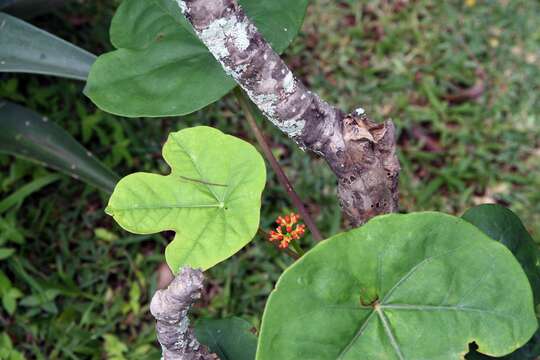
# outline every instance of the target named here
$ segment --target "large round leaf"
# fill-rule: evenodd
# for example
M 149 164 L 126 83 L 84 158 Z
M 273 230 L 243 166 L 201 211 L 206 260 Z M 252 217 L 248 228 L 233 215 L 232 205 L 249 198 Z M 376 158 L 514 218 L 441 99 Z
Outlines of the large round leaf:
M 148 234 L 168 230 L 176 231 L 176 236 L 166 249 L 166 261 L 175 273 L 183 266 L 206 269 L 226 259 L 238 251 L 252 239 L 258 228 L 262 192 L 266 178 L 265 166 L 262 157 L 250 144 L 209 127 L 195 127 L 170 134 L 163 150 L 164 159 L 172 169 L 168 176 L 145 173 L 135 173 L 122 179 L 113 192 L 106 210 L 126 230 L 139 234 Z
M 111 26 L 111 41 L 118 50 L 100 56 L 92 68 L 85 92 L 101 109 L 112 113 L 127 116 L 171 116 L 188 114 L 202 108 L 227 94 L 235 85 L 234 81 L 223 71 L 221 66 L 192 32 L 191 28 L 181 13 L 176 0 L 124 0 L 116 13 Z M 282 52 L 297 34 L 302 24 L 308 0 L 239 0 L 246 12 L 276 51 Z
M 438 213 L 417 213 L 408 215 L 389 215 L 376 218 L 361 228 L 334 237 L 317 246 L 283 274 L 269 300 L 264 315 L 257 356 L 257 360 L 290 359 L 331 360 L 340 359 L 402 359 L 459 360 L 467 351 L 468 343 L 475 341 L 482 352 L 496 356 L 505 355 L 522 345 L 531 337 L 537 326 L 533 306 L 532 293 L 525 274 L 508 249 L 490 239 L 475 227 L 458 218 Z
M 461 217 L 477 227 L 493 239 L 503 244 L 511 251 L 522 266 L 529 280 L 532 287 L 536 306 L 540 306 L 540 255 L 538 247 L 517 215 L 510 210 L 502 206 L 494 204 L 484 204 L 470 209 Z M 523 347 L 509 355 L 504 357 L 505 360 L 529 360 L 536 359 L 540 354 L 540 331 L 537 331 L 534 337 Z M 470 360 L 477 359 L 490 359 L 490 357 L 480 355 L 472 351 L 466 358 Z

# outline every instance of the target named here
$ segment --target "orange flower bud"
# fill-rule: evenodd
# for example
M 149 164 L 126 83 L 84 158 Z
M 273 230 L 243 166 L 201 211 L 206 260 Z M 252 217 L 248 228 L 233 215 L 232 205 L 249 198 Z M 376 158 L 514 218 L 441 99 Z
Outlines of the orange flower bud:
M 279 216 L 276 220 L 277 227 L 275 231 L 270 231 L 269 236 L 269 241 L 272 242 L 276 241 L 279 242 L 278 247 L 281 249 L 285 249 L 289 247 L 290 242 L 294 240 L 298 240 L 305 234 L 305 230 L 306 226 L 303 224 L 298 224 L 300 219 L 300 215 L 293 213 L 289 213 L 291 214 L 283 216 Z

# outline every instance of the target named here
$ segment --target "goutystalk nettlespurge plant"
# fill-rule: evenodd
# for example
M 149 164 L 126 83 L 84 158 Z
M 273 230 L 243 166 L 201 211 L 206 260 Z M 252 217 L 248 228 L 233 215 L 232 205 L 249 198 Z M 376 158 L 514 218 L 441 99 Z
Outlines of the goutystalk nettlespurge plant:
M 360 228 L 336 235 L 315 247 L 284 272 L 267 304 L 258 341 L 257 360 L 286 359 L 457 359 L 467 351 L 469 342 L 475 341 L 482 353 L 497 356 L 507 355 L 526 343 L 537 329 L 531 286 L 523 270 L 508 248 L 493 240 L 467 221 L 441 213 L 428 212 L 405 215 L 388 215 L 377 217 Z M 261 193 L 264 186 L 265 170 L 262 158 L 250 144 L 209 127 L 195 127 L 171 134 L 162 152 L 172 170 L 168 176 L 140 173 L 128 176 L 119 182 L 106 209 L 125 229 L 137 233 L 150 233 L 174 229 L 176 237 L 166 250 L 166 261 L 178 276 L 169 289 L 160 291 L 152 304 L 152 311 L 160 323 L 158 334 L 166 354 L 188 359 L 202 348 L 188 334 L 187 310 L 200 293 L 202 274 L 192 268 L 208 268 L 230 257 L 254 237 L 258 229 Z M 186 339 L 180 348 L 178 339 Z
M 477 351 L 466 356 L 538 356 L 534 339 L 527 344 L 539 326 L 534 310 L 540 299 L 532 294 L 538 292 L 538 250 L 513 214 L 488 207 L 475 208 L 462 219 L 435 212 L 381 215 L 398 210 L 397 181 L 399 166 L 395 152 L 395 131 L 392 122 L 374 123 L 361 108 L 348 114 L 325 102 L 298 81 L 275 51 L 282 51 L 298 32 L 308 1 L 264 0 L 228 0 L 124 0 L 113 21 L 110 38 L 118 50 L 100 57 L 92 69 L 85 92 L 106 111 L 129 116 L 159 116 L 188 114 L 213 102 L 234 88 L 235 80 L 245 92 L 236 91 L 243 108 L 250 112 L 246 94 L 264 115 L 300 146 L 324 157 L 336 175 L 341 206 L 352 224 L 364 226 L 326 239 L 302 256 L 283 273 L 267 303 L 258 339 L 248 331 L 249 325 L 239 319 L 203 321 L 189 327 L 188 310 L 201 294 L 203 283 L 202 272 L 234 255 L 254 237 L 258 230 L 261 199 L 266 177 L 263 159 L 250 144 L 209 127 L 198 127 L 171 133 L 162 154 L 172 171 L 168 176 L 137 173 L 120 180 L 106 209 L 127 231 L 148 234 L 171 229 L 177 234 L 166 250 L 166 259 L 176 277 L 167 289 L 157 291 L 150 308 L 157 321 L 157 333 L 165 359 L 254 359 L 261 360 L 408 359 L 462 359 L 474 341 Z M 277 242 L 279 234 L 271 234 L 270 238 Z

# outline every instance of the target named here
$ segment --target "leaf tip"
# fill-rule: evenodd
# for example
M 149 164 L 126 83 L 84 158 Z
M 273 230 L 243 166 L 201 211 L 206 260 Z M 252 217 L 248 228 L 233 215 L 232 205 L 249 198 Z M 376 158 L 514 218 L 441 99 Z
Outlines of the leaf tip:
M 110 216 L 114 216 L 114 212 L 113 208 L 109 205 L 104 209 L 106 210 L 104 210 L 106 214 Z

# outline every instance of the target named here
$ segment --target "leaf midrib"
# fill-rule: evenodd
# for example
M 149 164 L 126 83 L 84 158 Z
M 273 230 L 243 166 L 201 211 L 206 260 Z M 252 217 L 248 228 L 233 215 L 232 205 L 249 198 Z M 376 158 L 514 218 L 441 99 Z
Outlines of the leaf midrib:
M 204 179 L 205 177 L 202 173 L 197 164 L 194 160 L 191 154 L 182 143 L 179 139 L 175 138 L 177 137 L 173 135 L 171 137 L 177 145 L 187 156 L 190 160 L 193 166 L 193 167 L 196 171 L 201 179 Z M 204 184 L 210 193 L 212 194 L 216 201 L 220 202 L 224 202 L 225 199 L 220 199 L 212 188 L 208 184 Z
M 383 311 L 381 306 L 376 306 L 374 311 L 378 316 L 382 324 L 386 334 L 387 335 L 394 350 L 399 359 L 400 360 L 406 360 L 397 341 L 393 332 L 392 331 L 389 321 Z
M 431 256 L 424 259 L 415 265 L 399 280 L 395 284 L 386 294 L 380 304 L 376 305 L 365 319 L 360 328 L 351 340 L 338 355 L 337 360 L 343 359 L 348 352 L 367 328 L 374 314 L 376 313 L 384 327 L 385 333 L 388 337 L 396 354 L 400 360 L 404 360 L 405 358 L 391 330 L 390 323 L 386 318 L 383 310 L 386 309 L 402 311 L 458 311 L 482 313 L 514 319 L 512 316 L 489 310 L 464 306 L 458 305 L 429 305 L 407 304 L 388 304 L 387 302 L 392 294 L 404 283 L 419 269 L 424 265 L 437 258 L 443 257 L 462 249 L 472 247 L 470 244 L 465 244 L 437 255 Z M 361 307 L 357 310 L 365 310 L 365 307 Z M 382 264 L 379 265 L 382 269 Z
M 126 211 L 149 210 L 162 210 L 166 209 L 189 208 L 220 208 L 224 207 L 220 204 L 215 204 L 211 204 L 189 205 L 179 204 L 169 205 L 147 206 L 142 207 L 138 206 L 136 207 L 120 208 L 116 208 L 112 207 L 111 210 L 114 211 Z

